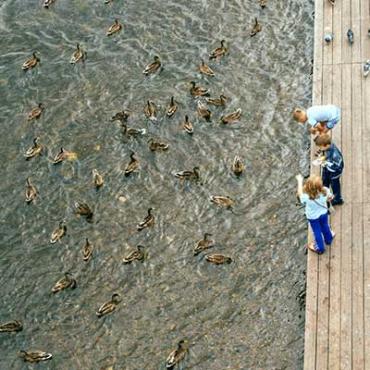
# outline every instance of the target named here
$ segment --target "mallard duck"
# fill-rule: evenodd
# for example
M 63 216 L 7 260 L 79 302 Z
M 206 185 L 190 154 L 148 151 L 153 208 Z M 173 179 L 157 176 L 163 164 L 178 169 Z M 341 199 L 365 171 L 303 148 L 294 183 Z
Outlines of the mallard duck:
M 43 146 L 38 143 L 39 138 L 37 137 L 33 139 L 33 146 L 26 150 L 25 155 L 26 160 L 28 160 L 36 156 L 36 155 L 40 155 L 42 154 Z
M 192 171 L 190 170 L 181 171 L 176 173 L 175 172 L 175 177 L 180 179 L 181 180 L 193 180 L 198 181 L 200 177 L 199 167 L 194 167 Z
M 242 161 L 241 159 L 237 154 L 234 158 L 232 166 L 232 170 L 234 173 L 234 174 L 238 176 L 241 175 L 245 168 L 245 166 Z
M 235 203 L 234 199 L 233 201 L 229 196 L 211 196 L 210 199 L 213 203 L 221 207 L 231 208 Z
M 205 96 L 209 96 L 209 90 L 200 86 L 196 86 L 196 83 L 193 81 L 190 82 L 191 86 L 190 92 L 193 97 Z
M 66 234 L 67 228 L 63 220 L 59 224 L 59 226 L 52 232 L 51 236 L 50 243 L 54 244 L 55 243 L 58 241 Z
M 71 152 L 70 152 L 62 147 L 61 146 L 60 152 L 55 156 L 53 160 L 53 164 L 58 164 L 67 159 L 68 159 L 69 156 Z
M 156 120 L 157 122 L 157 118 L 156 116 L 157 112 L 157 108 L 154 102 L 148 100 L 146 105 L 144 109 L 144 112 L 147 118 L 150 118 L 148 119 L 155 122 Z
M 135 154 L 134 152 L 131 152 L 130 159 L 130 161 L 125 170 L 125 176 L 128 176 L 136 170 L 138 169 L 139 165 L 139 161 L 135 157 L 134 158 Z
M 50 359 L 52 358 L 52 354 L 50 353 L 45 352 L 41 351 L 26 351 L 22 350 L 19 352 L 19 356 L 22 357 L 25 362 L 31 362 L 31 363 L 49 360 Z
M 210 76 L 215 76 L 215 74 L 213 70 L 203 61 L 205 60 L 201 60 L 201 63 L 198 68 L 201 73 Z
M 31 183 L 29 178 L 27 178 L 26 183 L 25 200 L 28 204 L 30 203 L 37 197 L 38 193 L 37 188 L 33 185 Z
M 212 121 L 211 120 L 211 112 L 202 102 L 198 101 L 197 108 L 197 112 L 199 116 L 199 117 L 203 118 L 208 122 Z
M 104 184 L 104 180 L 102 175 L 98 174 L 100 173 L 95 169 L 93 169 L 92 172 L 93 180 L 94 184 L 97 189 L 101 188 Z
M 206 98 L 207 103 L 212 105 L 219 106 L 225 106 L 228 98 L 224 95 L 221 94 L 219 98 Z
M 250 30 L 250 35 L 251 37 L 256 35 L 256 34 L 262 30 L 262 26 L 259 23 L 257 19 L 258 18 L 255 18 L 254 27 L 253 25 L 251 32 Z
M 113 116 L 112 116 L 111 120 L 114 121 L 118 120 L 122 122 L 126 122 L 130 115 L 131 114 L 127 111 L 123 110 L 123 111 L 118 112 Z
M 139 231 L 143 230 L 143 229 L 154 225 L 155 219 L 151 212 L 152 212 L 152 208 L 150 208 L 148 209 L 148 213 L 147 215 L 142 222 L 140 222 L 137 226 L 137 230 Z
M 143 74 L 147 75 L 152 74 L 158 71 L 161 67 L 161 62 L 159 57 L 158 56 L 154 56 L 154 62 L 151 63 L 147 65 L 143 71 Z
M 68 288 L 75 289 L 77 285 L 77 283 L 76 281 L 69 272 L 66 272 L 64 277 L 58 280 L 55 284 L 52 289 L 52 293 L 56 293 Z
M 87 203 L 76 201 L 74 205 L 75 207 L 75 212 L 76 214 L 82 216 L 87 218 L 85 219 L 92 219 L 93 215 L 93 212 Z
M 128 128 L 127 124 L 122 122 L 121 125 L 123 129 L 123 134 L 129 136 L 134 136 L 145 135 L 146 133 L 146 129 L 142 129 Z
M 172 95 L 170 102 L 169 107 L 168 105 L 167 111 L 166 113 L 168 117 L 172 117 L 175 113 L 176 112 L 178 107 L 175 101 L 174 102 L 174 98 Z
M 15 320 L 13 321 L 12 321 L 0 324 L 0 332 L 12 332 L 21 331 L 23 328 L 22 322 Z
M 217 265 L 226 263 L 229 264 L 233 261 L 232 260 L 230 257 L 225 256 L 221 254 L 210 254 L 206 255 L 206 260 L 209 262 Z
M 89 261 L 92 255 L 93 251 L 93 244 L 90 243 L 87 237 L 85 243 L 85 244 L 83 248 L 83 260 L 87 262 L 88 261 Z
M 119 303 L 121 302 L 121 299 L 119 294 L 115 293 L 114 295 L 113 293 L 111 300 L 107 302 L 100 306 L 96 314 L 99 317 L 101 317 L 114 311 Z
M 180 340 L 178 344 L 176 349 L 172 351 L 169 355 L 166 360 L 166 369 L 172 369 L 184 359 L 188 352 L 188 341 L 186 340 Z
M 54 3 L 56 1 L 54 0 L 44 0 L 44 5 L 43 3 L 44 8 L 48 9 L 50 5 Z
M 138 245 L 136 250 L 129 253 L 127 256 L 123 258 L 123 263 L 127 264 L 130 263 L 135 260 L 141 261 L 143 260 L 145 256 L 143 250 L 144 247 L 140 245 Z
M 25 71 L 29 70 L 35 67 L 40 61 L 40 60 L 37 56 L 35 52 L 32 55 L 32 57 L 28 59 L 23 63 L 22 68 Z
M 225 48 L 225 40 L 221 40 L 221 46 L 215 49 L 210 53 L 209 58 L 210 59 L 219 59 L 227 54 L 228 50 L 226 46 Z
M 265 8 L 267 4 L 267 0 L 258 0 L 259 4 L 261 8 Z
M 151 151 L 165 151 L 169 148 L 169 144 L 154 140 L 152 137 L 148 142 L 149 143 L 149 147 Z
M 207 249 L 214 247 L 214 240 L 207 239 L 209 238 L 207 237 L 212 236 L 212 234 L 206 233 L 204 234 L 204 238 L 198 241 L 195 246 L 193 250 L 194 254 L 194 256 L 198 255 L 201 252 Z
M 106 34 L 108 36 L 110 36 L 120 31 L 121 31 L 122 27 L 122 23 L 121 25 L 118 21 L 118 19 L 115 19 L 114 23 L 109 28 Z
M 235 111 L 235 112 L 222 116 L 221 118 L 221 122 L 225 124 L 229 124 L 233 123 L 238 122 L 241 116 L 242 111 L 240 108 Z
M 189 134 L 193 134 L 194 130 L 193 129 L 193 125 L 189 120 L 188 116 L 186 114 L 185 119 L 185 121 L 183 123 L 183 129 Z
M 41 115 L 44 109 L 44 107 L 42 103 L 39 103 L 37 107 L 33 108 L 28 114 L 27 120 L 30 121 L 36 119 L 38 119 Z
M 81 48 L 79 43 L 77 43 L 76 49 L 72 55 L 70 62 L 71 64 L 75 64 L 79 62 L 80 61 L 84 62 L 86 57 L 86 52 L 82 49 Z

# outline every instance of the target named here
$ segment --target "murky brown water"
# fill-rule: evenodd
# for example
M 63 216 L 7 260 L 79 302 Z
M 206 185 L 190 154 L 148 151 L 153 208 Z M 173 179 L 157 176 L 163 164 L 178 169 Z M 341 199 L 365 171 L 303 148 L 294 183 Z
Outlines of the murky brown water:
M 43 9 L 39 0 L 3 0 L 0 5 L 1 174 L 0 190 L 2 205 L 0 224 L 0 321 L 20 319 L 25 327 L 19 334 L 0 334 L 0 369 L 98 369 L 113 365 L 115 369 L 140 370 L 163 369 L 166 357 L 180 339 L 188 338 L 192 346 L 182 369 L 301 369 L 303 362 L 304 314 L 296 297 L 304 287 L 305 256 L 302 250 L 306 226 L 302 213 L 295 208 L 294 175 L 308 168 L 307 137 L 289 118 L 294 105 L 308 105 L 311 97 L 311 67 L 313 36 L 313 2 L 271 0 L 263 11 L 256 1 L 115 0 L 112 5 L 105 5 L 102 0 L 57 0 L 49 10 Z M 210 124 L 197 118 L 195 101 L 189 93 L 191 79 L 211 89 L 212 97 L 223 93 L 231 99 L 225 109 L 212 108 L 213 118 Z M 192 248 L 205 232 L 210 232 L 217 243 L 213 251 L 232 256 L 231 265 L 216 266 L 206 263 L 203 253 L 194 258 Z M 210 63 L 216 74 L 214 78 L 198 75 L 197 64 L 225 38 L 231 53 L 219 63 Z M 118 122 L 110 122 L 110 116 L 124 108 L 131 109 L 130 127 L 147 128 L 147 135 L 136 139 L 123 137 Z M 53 360 L 34 366 L 26 364 L 16 356 L 20 349 L 40 349 L 53 353 Z M 99 320 L 94 312 L 117 291 L 123 298 L 115 313 Z M 182 186 L 173 173 L 200 166 L 201 183 Z M 52 295 L 51 287 L 68 270 L 77 280 L 77 288 Z M 62 146 L 76 152 L 79 159 L 55 167 L 48 161 Z M 122 258 L 138 244 L 144 245 L 148 254 L 146 262 L 123 265 Z M 26 162 L 23 155 L 36 135 L 48 151 L 41 157 Z M 75 216 L 73 205 L 78 200 L 91 204 L 95 214 L 93 224 Z M 164 68 L 160 74 L 146 79 L 141 72 L 154 55 L 160 55 Z M 238 202 L 233 211 L 216 208 L 209 200 L 210 195 L 228 195 Z M 143 108 L 147 99 L 153 99 L 160 109 L 158 124 L 153 124 L 144 117 Z M 24 201 L 25 180 L 28 176 L 37 187 L 40 195 L 34 204 L 26 205 Z M 62 218 L 66 220 L 68 235 L 55 245 L 49 243 L 50 234 Z M 70 66 L 69 60 L 78 41 L 87 52 L 88 58 L 85 65 Z M 229 127 L 221 126 L 219 117 L 238 108 L 244 110 L 241 121 Z M 152 154 L 146 141 L 151 137 L 161 138 L 171 144 L 168 152 Z M 128 178 L 122 174 L 133 149 L 141 163 L 140 171 Z M 246 172 L 239 179 L 231 173 L 230 166 L 236 153 L 246 161 Z M 153 206 L 156 223 L 153 228 L 137 233 L 136 226 Z M 25 74 L 20 66 L 36 49 L 42 65 Z M 98 193 L 91 184 L 91 170 L 96 167 L 105 177 L 105 185 Z M 41 101 L 46 108 L 39 121 L 27 122 L 27 112 Z M 104 33 L 116 16 L 124 25 L 123 31 L 110 39 Z M 87 236 L 95 246 L 92 261 L 84 263 L 81 250 Z M 172 94 L 179 103 L 179 110 L 171 120 L 165 117 L 165 109 Z M 193 120 L 195 132 L 192 138 L 180 129 L 185 113 Z M 249 32 L 255 16 L 261 21 L 262 32 L 250 39 Z

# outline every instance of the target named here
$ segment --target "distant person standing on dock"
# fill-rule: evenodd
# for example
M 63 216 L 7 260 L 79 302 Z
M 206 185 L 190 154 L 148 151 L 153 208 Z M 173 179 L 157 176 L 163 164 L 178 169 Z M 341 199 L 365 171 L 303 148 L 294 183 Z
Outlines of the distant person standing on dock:
M 341 195 L 340 176 L 342 175 L 344 164 L 342 153 L 340 151 L 332 141 L 331 137 L 327 134 L 323 134 L 315 138 L 315 144 L 319 147 L 320 151 L 324 154 L 321 165 L 322 169 L 322 175 L 323 185 L 327 187 L 331 187 L 334 197 L 335 198 L 331 202 L 333 206 L 338 205 L 342 205 L 344 202 Z
M 293 113 L 293 116 L 296 121 L 303 124 L 307 122 L 310 126 L 310 130 L 311 134 L 316 134 L 320 135 L 326 133 L 331 129 L 339 122 L 341 114 L 340 108 L 334 105 L 316 105 L 318 106 L 313 106 L 307 109 L 307 111 L 299 108 L 296 108 Z
M 305 213 L 314 235 L 315 242 L 309 243 L 307 247 L 311 250 L 319 254 L 324 253 L 325 249 L 324 240 L 326 245 L 331 245 L 335 234 L 330 228 L 328 220 L 328 213 L 327 202 L 332 199 L 332 195 L 329 189 L 323 186 L 322 180 L 319 176 L 313 175 L 310 176 L 303 185 L 303 175 L 297 175 L 296 177 L 298 184 L 297 193 L 301 203 L 305 205 Z

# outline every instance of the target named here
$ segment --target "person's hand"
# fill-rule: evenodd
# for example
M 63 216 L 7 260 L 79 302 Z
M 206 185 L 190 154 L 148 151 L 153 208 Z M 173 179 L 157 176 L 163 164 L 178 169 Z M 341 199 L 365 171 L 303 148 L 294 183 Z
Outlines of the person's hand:
M 298 182 L 302 182 L 303 180 L 303 176 L 300 174 L 296 175 L 295 177 Z

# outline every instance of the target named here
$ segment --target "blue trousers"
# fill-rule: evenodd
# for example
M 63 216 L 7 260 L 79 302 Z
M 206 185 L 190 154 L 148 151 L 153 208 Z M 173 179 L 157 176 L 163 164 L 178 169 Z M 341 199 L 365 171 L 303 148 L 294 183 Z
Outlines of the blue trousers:
M 334 179 L 333 176 L 329 171 L 324 170 L 322 174 L 323 185 L 326 187 L 330 188 L 331 187 L 334 197 L 333 201 L 332 201 L 334 204 L 342 201 L 340 181 L 340 176 L 336 175 Z
M 323 253 L 325 251 L 325 247 L 324 242 L 325 240 L 325 244 L 329 245 L 332 243 L 333 239 L 333 235 L 328 222 L 328 215 L 327 213 L 325 214 L 320 216 L 319 218 L 315 219 L 308 219 L 309 222 L 314 234 L 316 248 L 319 253 Z

